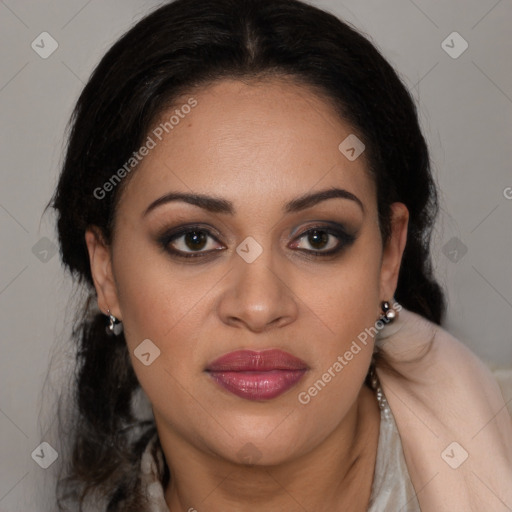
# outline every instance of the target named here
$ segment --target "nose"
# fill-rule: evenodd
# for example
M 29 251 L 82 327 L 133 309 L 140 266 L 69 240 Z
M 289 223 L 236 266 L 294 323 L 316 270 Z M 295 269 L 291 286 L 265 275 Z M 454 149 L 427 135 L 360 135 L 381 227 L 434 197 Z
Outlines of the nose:
M 290 275 L 285 273 L 283 265 L 273 264 L 271 251 L 265 251 L 253 262 L 249 263 L 235 253 L 233 257 L 233 267 L 225 279 L 226 286 L 219 300 L 218 307 L 218 313 L 222 321 L 227 325 L 246 328 L 254 332 L 260 332 L 277 327 L 282 327 L 294 321 L 297 317 L 298 307 L 291 280 Z

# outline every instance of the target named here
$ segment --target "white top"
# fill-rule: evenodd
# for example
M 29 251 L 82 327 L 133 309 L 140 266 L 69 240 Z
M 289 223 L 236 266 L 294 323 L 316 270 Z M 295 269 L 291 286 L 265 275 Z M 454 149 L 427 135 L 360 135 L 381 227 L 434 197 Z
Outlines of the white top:
M 381 418 L 377 457 L 368 512 L 386 512 L 397 511 L 404 512 L 421 512 L 417 497 L 408 472 L 402 448 L 402 444 L 392 412 L 379 385 L 377 389 L 377 397 L 381 411 Z

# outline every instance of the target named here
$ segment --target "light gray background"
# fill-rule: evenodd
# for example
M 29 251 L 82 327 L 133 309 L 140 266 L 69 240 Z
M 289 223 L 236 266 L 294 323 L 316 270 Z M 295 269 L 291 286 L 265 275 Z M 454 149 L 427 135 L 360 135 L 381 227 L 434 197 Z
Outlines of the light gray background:
M 0 262 L 0 317 L 1 333 L 0 384 L 0 512 L 43 511 L 42 495 L 50 496 L 53 484 L 49 476 L 60 460 L 45 471 L 32 460 L 31 453 L 43 440 L 53 417 L 47 411 L 73 357 L 66 345 L 70 316 L 80 297 L 71 297 L 70 280 L 62 274 L 58 254 L 52 256 L 52 244 L 41 240 L 43 236 L 56 243 L 52 215 L 40 218 L 55 186 L 61 162 L 65 127 L 74 103 L 88 76 L 108 47 L 141 16 L 160 3 L 148 0 L 56 0 L 52 1 L 0 0 L 0 109 L 1 115 Z M 418 102 L 423 130 L 430 144 L 434 170 L 441 190 L 442 214 L 435 231 L 433 253 L 437 275 L 447 290 L 449 306 L 446 328 L 460 339 L 493 368 L 512 366 L 512 271 L 512 198 L 511 145 L 512 109 L 511 38 L 512 2 L 506 0 L 438 1 L 431 0 L 351 1 L 324 0 L 313 3 L 337 14 L 367 34 L 399 72 Z M 43 30 L 57 40 L 59 47 L 47 60 L 39 57 L 30 45 Z M 455 30 L 470 44 L 467 50 L 455 60 L 446 53 L 440 44 Z M 42 389 L 52 355 L 54 368 Z M 33 248 L 38 241 L 50 253 L 46 254 Z M 455 246 L 446 245 L 455 236 Z

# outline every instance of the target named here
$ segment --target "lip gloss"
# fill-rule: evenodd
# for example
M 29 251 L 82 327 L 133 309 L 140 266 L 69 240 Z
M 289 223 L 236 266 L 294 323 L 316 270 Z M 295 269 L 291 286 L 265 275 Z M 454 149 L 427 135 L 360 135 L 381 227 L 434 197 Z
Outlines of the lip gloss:
M 279 396 L 298 383 L 308 369 L 307 365 L 303 361 L 288 353 L 280 350 L 273 349 L 259 352 L 244 350 L 229 353 L 219 358 L 209 365 L 206 370 L 215 382 L 228 391 L 242 398 L 250 400 L 268 400 Z

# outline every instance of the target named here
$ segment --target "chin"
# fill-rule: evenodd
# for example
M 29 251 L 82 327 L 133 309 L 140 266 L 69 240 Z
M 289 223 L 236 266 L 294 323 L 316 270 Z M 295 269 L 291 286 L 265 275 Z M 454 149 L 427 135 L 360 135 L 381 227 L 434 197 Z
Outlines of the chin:
M 285 415 L 280 415 L 274 422 L 265 421 L 258 423 L 248 418 L 248 423 L 245 428 L 239 424 L 235 425 L 226 425 L 226 431 L 222 428 L 222 439 L 205 440 L 210 445 L 210 449 L 220 457 L 237 464 L 262 466 L 279 465 L 299 456 L 303 452 L 307 451 L 306 443 L 310 443 L 311 436 L 298 425 L 294 428 L 283 428 Z M 233 433 L 230 437 L 226 432 Z

